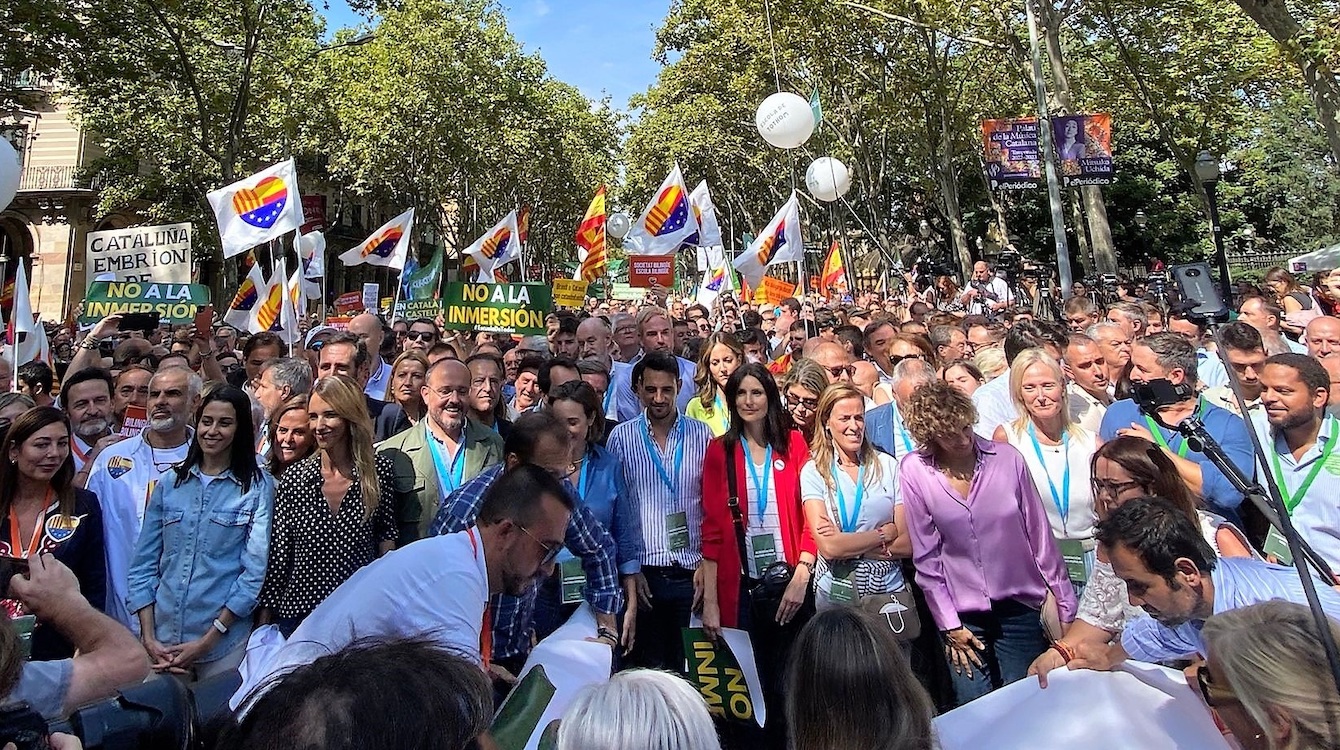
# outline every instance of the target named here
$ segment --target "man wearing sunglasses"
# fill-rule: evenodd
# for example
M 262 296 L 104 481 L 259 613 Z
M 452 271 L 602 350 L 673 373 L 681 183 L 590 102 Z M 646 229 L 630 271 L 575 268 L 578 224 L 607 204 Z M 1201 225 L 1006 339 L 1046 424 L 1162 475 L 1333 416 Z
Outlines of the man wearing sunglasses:
M 560 480 L 540 466 L 518 464 L 492 484 L 481 498 L 470 525 L 444 535 L 422 540 L 360 569 L 309 615 L 261 672 L 261 679 L 242 685 L 239 697 L 272 675 L 312 661 L 361 639 L 424 638 L 443 648 L 477 660 L 486 668 L 505 677 L 492 662 L 490 645 L 502 616 L 502 603 L 533 590 L 536 581 L 551 574 L 573 511 L 573 501 Z
M 451 535 L 472 527 L 479 519 L 487 518 L 487 505 L 496 485 L 500 485 L 520 466 L 541 468 L 564 489 L 566 503 L 572 510 L 569 520 L 556 534 L 537 540 L 545 549 L 545 569 L 518 589 L 510 589 L 493 599 L 492 660 L 505 680 L 520 671 L 531 649 L 532 633 L 542 637 L 558 625 L 562 587 L 552 564 L 565 547 L 579 561 L 586 578 L 583 596 L 596 612 L 599 640 L 612 647 L 619 645 L 617 616 L 624 602 L 615 563 L 616 548 L 613 538 L 584 504 L 575 502 L 576 467 L 571 462 L 569 437 L 565 426 L 548 411 L 523 413 L 514 423 L 504 444 L 504 463 L 485 470 L 445 498 L 430 528 L 430 536 Z M 624 648 L 630 648 L 633 634 L 631 618 L 627 618 Z

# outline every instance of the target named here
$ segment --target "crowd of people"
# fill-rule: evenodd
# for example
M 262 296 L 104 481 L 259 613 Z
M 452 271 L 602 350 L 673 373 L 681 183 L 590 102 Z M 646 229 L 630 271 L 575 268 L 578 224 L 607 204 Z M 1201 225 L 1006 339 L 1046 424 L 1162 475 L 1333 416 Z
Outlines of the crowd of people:
M 612 649 L 615 676 L 578 696 L 556 732 L 558 748 L 934 748 L 931 718 L 1011 683 L 1065 669 L 1111 670 L 1128 659 L 1184 667 L 1222 726 L 1243 748 L 1324 748 L 1340 744 L 1340 700 L 1282 537 L 1208 456 L 1174 428 L 1194 415 L 1242 473 L 1279 487 L 1299 536 L 1334 570 L 1340 568 L 1340 419 L 1340 318 L 1332 316 L 1340 271 L 1309 289 L 1278 268 L 1236 301 L 1237 316 L 1212 334 L 1203 319 L 1161 305 L 1130 284 L 1108 305 L 1075 293 L 1055 323 L 1013 304 L 1009 286 L 979 263 L 965 291 L 943 281 L 920 293 L 792 298 L 761 306 L 723 294 L 709 307 L 656 290 L 644 303 L 588 301 L 584 309 L 551 312 L 546 334 L 521 337 L 359 314 L 342 327 L 314 324 L 291 346 L 273 332 L 249 333 L 224 325 L 124 332 L 113 314 L 82 335 L 59 366 L 26 362 L 14 374 L 18 392 L 0 394 L 0 555 L 28 561 L 3 602 L 10 619 L 34 618 L 28 660 L 9 658 L 8 696 L 52 718 L 137 680 L 236 678 L 254 629 L 272 625 L 284 641 L 244 689 L 219 741 L 228 747 L 382 747 L 397 726 L 413 747 L 489 747 L 488 723 L 536 645 L 585 604 L 595 615 L 591 639 Z M 714 642 L 730 627 L 748 632 L 768 712 L 762 729 L 714 718 L 688 681 L 682 630 L 697 621 Z M 1326 614 L 1340 618 L 1338 578 L 1318 588 Z M 1138 395 L 1156 385 L 1175 396 L 1153 405 Z M 1255 459 L 1253 431 L 1268 457 Z

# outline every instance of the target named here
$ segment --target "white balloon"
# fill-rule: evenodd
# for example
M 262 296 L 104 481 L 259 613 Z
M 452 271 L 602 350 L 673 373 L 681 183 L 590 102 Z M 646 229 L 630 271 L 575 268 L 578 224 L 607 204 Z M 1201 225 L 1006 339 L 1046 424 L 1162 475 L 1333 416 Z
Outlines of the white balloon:
M 0 210 L 6 208 L 13 200 L 19 187 L 21 167 L 18 153 L 14 149 L 8 140 L 0 138 Z
M 756 126 L 761 136 L 770 144 L 778 148 L 791 149 L 803 145 L 811 136 L 815 128 L 815 119 L 809 102 L 801 96 L 787 92 L 778 92 L 767 97 L 756 112 Z
M 617 240 L 621 240 L 627 235 L 631 228 L 631 223 L 629 217 L 625 214 L 621 212 L 617 212 L 608 216 L 606 229 L 608 234 Z
M 839 160 L 829 157 L 820 157 L 812 162 L 807 169 L 805 180 L 807 189 L 816 199 L 826 202 L 833 202 L 842 197 L 851 188 L 851 177 L 848 168 Z

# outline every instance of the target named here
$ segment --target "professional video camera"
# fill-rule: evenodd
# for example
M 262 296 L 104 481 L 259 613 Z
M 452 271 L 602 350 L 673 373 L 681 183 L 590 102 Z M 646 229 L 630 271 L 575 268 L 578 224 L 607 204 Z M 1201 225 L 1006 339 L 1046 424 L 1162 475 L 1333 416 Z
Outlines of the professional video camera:
M 932 281 L 940 276 L 956 277 L 959 272 L 957 266 L 946 257 L 938 254 L 930 255 L 928 254 L 920 258 L 913 264 L 912 268 L 918 279 L 927 279 Z
M 193 750 L 204 747 L 202 730 L 207 724 L 227 711 L 227 702 L 240 685 L 240 676 L 235 672 L 197 683 L 194 689 L 189 689 L 179 680 L 169 677 L 160 677 L 122 691 L 114 698 L 80 708 L 64 720 L 49 723 L 25 702 L 0 709 L 0 747 L 12 742 L 20 750 L 46 750 L 48 733 L 63 732 L 78 737 L 86 750 Z
M 1026 264 L 1018 251 L 1008 250 L 1000 253 L 995 259 L 994 264 L 997 272 L 1004 275 L 1007 282 L 1013 283 L 1022 274 Z
M 1188 318 L 1202 325 L 1225 322 L 1229 319 L 1230 309 L 1221 298 L 1215 284 L 1208 264 L 1203 262 L 1171 266 L 1171 285 L 1165 288 L 1170 308 L 1179 310 L 1186 314 Z

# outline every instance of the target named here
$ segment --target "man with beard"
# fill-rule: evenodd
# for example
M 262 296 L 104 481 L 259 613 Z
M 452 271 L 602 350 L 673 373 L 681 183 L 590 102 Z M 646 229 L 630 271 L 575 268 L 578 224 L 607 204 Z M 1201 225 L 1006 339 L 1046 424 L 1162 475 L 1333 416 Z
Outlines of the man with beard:
M 353 642 L 366 639 L 421 638 L 479 663 L 488 670 L 491 665 L 492 616 L 489 599 L 498 595 L 521 596 L 538 580 L 553 574 L 555 559 L 562 549 L 574 503 L 560 481 L 540 466 L 520 465 L 503 474 L 486 492 L 474 526 L 418 542 L 363 567 L 329 596 L 302 623 L 256 679 L 248 681 L 238 692 L 239 698 L 271 676 L 338 651 Z
M 629 364 L 636 365 L 648 352 L 663 351 L 672 355 L 673 335 L 671 319 L 666 311 L 657 307 L 646 307 L 639 312 L 636 320 L 638 337 L 643 349 Z M 630 368 L 612 378 L 618 409 L 618 415 L 621 420 L 633 419 L 644 410 L 632 382 L 632 369 Z M 679 372 L 680 382 L 693 384 L 697 366 L 692 362 L 676 355 L 675 359 Z M 693 388 L 685 388 L 678 395 L 677 408 L 680 413 L 684 412 L 693 396 Z
M 138 619 L 126 610 L 127 577 L 149 497 L 161 474 L 186 457 L 191 437 L 190 421 L 200 399 L 202 383 L 200 377 L 185 367 L 172 367 L 158 371 L 151 379 L 148 403 L 148 426 L 138 435 L 107 447 L 91 463 L 86 489 L 97 495 L 102 506 L 107 566 L 107 614 L 138 634 Z
M 1218 558 L 1196 523 L 1182 510 L 1164 498 L 1146 497 L 1125 501 L 1097 526 L 1097 539 L 1117 575 L 1126 583 L 1130 604 L 1141 607 L 1148 615 L 1128 622 L 1117 644 L 1080 646 L 1068 667 L 1110 670 L 1129 658 L 1146 662 L 1173 661 L 1208 653 L 1200 629 L 1209 616 L 1276 598 L 1306 605 L 1301 582 L 1295 570 L 1249 558 Z M 1340 594 L 1328 586 L 1316 586 L 1321 607 L 1332 618 L 1340 618 Z
M 396 497 L 404 499 L 404 506 L 396 510 L 400 528 L 399 549 L 425 536 L 442 500 L 488 467 L 501 462 L 503 458 L 503 443 L 499 434 L 467 417 L 472 377 L 468 366 L 458 360 L 445 359 L 429 367 L 421 390 L 428 416 L 413 427 L 382 442 L 378 451 L 390 453 L 394 465 L 397 488 Z
M 101 449 L 119 440 L 119 436 L 112 436 L 113 378 L 109 372 L 100 368 L 89 368 L 75 373 L 63 383 L 60 395 L 60 406 L 70 419 L 72 435 L 70 447 L 76 472 L 83 473 L 85 468 L 96 456 Z
M 1249 415 L 1254 423 L 1262 414 L 1261 399 L 1262 389 L 1260 373 L 1267 356 L 1263 338 L 1259 331 L 1244 321 L 1238 320 L 1226 324 L 1218 331 L 1218 342 L 1229 364 L 1235 371 L 1242 395 L 1247 405 Z M 1225 384 L 1204 390 L 1202 394 L 1207 402 L 1243 417 L 1237 400 L 1230 386 Z
M 613 334 L 607 323 L 598 316 L 583 321 L 578 325 L 577 336 L 581 359 L 596 361 L 603 366 L 607 377 L 606 388 L 597 390 L 602 396 L 602 405 L 607 419 L 617 419 L 617 404 L 611 384 L 619 377 L 626 378 L 633 365 L 613 359 L 617 348 L 614 344 Z
M 1331 389 L 1329 373 L 1320 363 L 1305 355 L 1289 353 L 1269 357 L 1259 369 L 1258 391 L 1270 428 L 1259 436 L 1269 457 L 1268 475 L 1280 487 L 1294 526 L 1300 535 L 1334 569 L 1340 568 L 1340 484 L 1335 481 L 1340 472 L 1340 463 L 1332 457 L 1340 441 L 1340 421 L 1325 412 Z M 1262 549 L 1277 559 L 1291 561 L 1285 539 L 1272 527 Z M 1258 431 L 1262 432 L 1260 424 L 1253 420 Z

